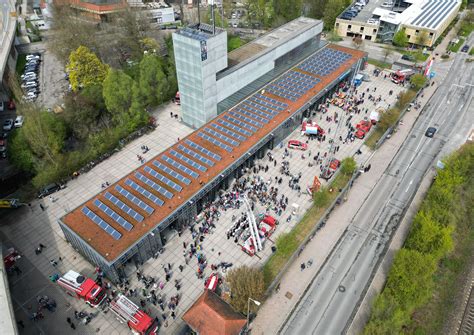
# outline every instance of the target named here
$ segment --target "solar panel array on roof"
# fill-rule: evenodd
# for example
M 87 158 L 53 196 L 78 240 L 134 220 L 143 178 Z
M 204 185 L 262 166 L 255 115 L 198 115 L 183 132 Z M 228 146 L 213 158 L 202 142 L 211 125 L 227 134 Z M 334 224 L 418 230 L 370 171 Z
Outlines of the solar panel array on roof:
M 320 76 L 326 76 L 330 74 L 340 67 L 343 63 L 352 58 L 352 55 L 341 51 L 330 48 L 326 48 L 319 52 L 313 55 L 304 61 L 297 69 L 300 69 L 306 72 Z
M 182 190 L 182 187 L 169 179 L 148 166 L 145 166 L 144 171 L 148 173 L 150 175 L 155 178 L 174 189 L 179 192 Z M 160 190 L 158 191 L 167 197 L 167 198 L 171 199 L 173 195 L 172 194 L 172 193 L 163 188 L 162 188 L 161 192 Z
M 283 108 L 287 108 L 288 106 L 288 104 L 283 102 L 281 102 L 270 97 L 263 95 L 259 93 L 255 94 L 254 96 L 257 98 L 268 102 L 272 104 Z
M 161 206 L 164 204 L 164 201 L 157 197 L 153 194 L 131 180 L 129 179 L 128 178 L 125 182 L 125 184 L 129 186 L 133 189 L 146 197 L 151 200 L 155 203 Z
M 242 106 L 248 109 L 251 108 L 255 109 L 262 116 L 266 117 L 270 116 L 268 115 L 269 113 L 272 118 L 277 115 L 278 115 L 279 112 L 272 109 L 268 107 L 265 106 L 267 106 L 266 102 L 258 101 L 258 99 L 251 97 L 253 98 L 249 98 L 243 102 Z M 253 101 L 261 102 L 259 104 Z M 280 107 L 279 107 L 282 111 L 284 109 Z
M 88 208 L 88 207 L 84 206 L 81 211 L 84 214 L 101 228 L 114 238 L 115 240 L 119 240 L 122 236 L 122 234 L 120 233 L 108 224 Z
M 118 192 L 129 200 L 134 204 L 136 205 L 145 211 L 150 215 L 154 212 L 154 209 L 138 198 L 125 189 L 118 185 L 116 185 L 115 188 Z M 158 205 L 162 206 L 164 202 L 160 200 L 161 199 L 157 199 L 161 201 L 159 201 Z
M 435 29 L 439 24 L 454 7 L 458 5 L 458 2 L 454 0 L 448 0 L 446 1 L 430 1 L 427 5 L 423 6 L 421 14 L 411 21 L 411 24 L 419 26 L 424 27 Z
M 199 132 L 198 135 L 199 136 L 205 140 L 229 152 L 232 152 L 233 148 L 217 140 L 202 132 Z
M 290 100 L 295 101 L 315 86 L 320 80 L 312 76 L 295 71 L 292 70 L 286 73 L 266 87 L 266 91 L 273 94 Z
M 125 229 L 130 232 L 133 228 L 133 225 L 126 220 L 102 202 L 97 199 L 94 201 L 94 205 L 119 224 Z
M 198 178 L 199 176 L 199 174 L 185 166 L 177 162 L 169 157 L 165 155 L 164 154 L 161 158 L 167 163 L 178 169 L 194 178 Z
M 240 133 L 250 137 L 251 135 L 252 137 L 252 133 L 246 130 L 239 127 L 232 123 L 230 123 L 222 119 L 218 119 L 217 122 L 228 128 L 232 129 Z
M 228 113 L 236 118 L 241 120 L 249 124 L 249 125 L 253 125 L 259 128 L 263 127 L 262 126 L 262 124 L 256 121 L 238 113 L 232 110 L 233 111 L 229 111 Z
M 240 144 L 239 142 L 228 137 L 224 135 L 213 129 L 208 128 L 204 128 L 204 132 L 205 131 L 211 135 L 220 139 L 236 147 L 237 146 Z
M 211 126 L 224 133 L 228 135 L 241 141 L 245 141 L 246 139 L 245 137 L 227 129 L 215 123 L 212 123 Z
M 178 149 L 194 158 L 195 158 L 204 163 L 210 166 L 214 166 L 214 162 L 207 158 L 184 146 L 182 145 L 178 145 Z
M 153 160 L 153 165 L 160 169 L 171 176 L 184 183 L 188 186 L 191 182 L 191 180 L 185 177 L 173 170 L 161 163 L 155 160 L 154 162 Z
M 223 118 L 231 122 L 247 129 L 248 130 L 253 131 L 251 132 L 256 132 L 258 129 L 254 127 L 247 124 L 246 123 L 231 117 L 225 114 Z
M 105 198 L 111 202 L 126 214 L 133 218 L 134 219 L 139 222 L 143 222 L 144 218 L 141 214 L 138 213 L 126 204 L 109 192 L 106 192 L 104 196 L 105 196 Z
M 186 139 L 185 142 L 187 144 L 192 148 L 196 149 L 208 156 L 220 162 L 221 158 L 218 154 L 214 153 L 203 147 L 195 143 L 188 139 Z
M 170 150 L 170 154 L 174 156 L 182 161 L 199 170 L 203 172 L 207 172 L 207 168 L 190 159 L 189 158 L 174 150 Z M 183 146 L 182 147 L 187 151 L 188 149 Z M 183 152 L 187 153 L 184 151 L 183 151 Z
M 274 100 L 274 99 L 258 94 L 256 94 L 246 100 L 251 101 L 260 105 L 265 106 L 270 109 L 276 110 L 280 112 L 286 110 L 282 106 L 274 104 L 267 100 L 267 99 Z M 255 107 L 257 106 L 251 105 Z
M 260 116 L 250 112 L 244 109 L 239 106 L 233 109 L 234 111 L 240 113 L 257 120 L 265 124 L 269 122 L 268 118 L 271 118 L 267 115 L 266 115 L 267 118 L 266 118 Z

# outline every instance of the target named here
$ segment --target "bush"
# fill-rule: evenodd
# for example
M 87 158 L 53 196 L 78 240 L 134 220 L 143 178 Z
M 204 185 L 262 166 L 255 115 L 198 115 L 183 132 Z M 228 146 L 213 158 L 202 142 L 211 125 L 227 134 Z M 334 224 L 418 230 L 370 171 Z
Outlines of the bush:
M 347 157 L 341 161 L 341 172 L 345 175 L 349 176 L 353 174 L 356 170 L 357 168 L 357 164 L 354 158 L 352 157 Z
M 415 74 L 410 78 L 410 82 L 413 88 L 417 91 L 424 87 L 426 83 L 427 79 L 423 74 Z
M 230 287 L 231 295 L 230 304 L 237 310 L 245 314 L 247 314 L 248 299 L 250 298 L 259 301 L 261 301 L 263 297 L 265 288 L 263 274 L 259 269 L 246 266 L 241 266 L 241 267 L 231 270 L 227 273 L 226 280 Z M 253 309 L 253 304 L 250 305 Z

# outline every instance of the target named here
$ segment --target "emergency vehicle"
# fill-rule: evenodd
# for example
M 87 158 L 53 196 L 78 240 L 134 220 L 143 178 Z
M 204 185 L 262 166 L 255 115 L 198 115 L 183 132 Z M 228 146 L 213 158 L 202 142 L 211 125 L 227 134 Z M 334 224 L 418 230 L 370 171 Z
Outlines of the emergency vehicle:
M 126 323 L 133 334 L 140 335 L 157 335 L 159 328 L 158 321 L 140 310 L 138 306 L 126 297 L 120 293 L 116 300 L 112 301 L 110 304 L 111 309 L 117 317 L 120 322 Z
M 405 69 L 403 70 L 399 70 L 394 73 L 391 74 L 391 81 L 397 84 L 405 82 L 405 80 L 407 80 L 415 73 L 414 70 L 409 69 Z
M 65 274 L 58 279 L 57 282 L 66 292 L 67 294 L 77 298 L 85 301 L 89 305 L 94 308 L 96 308 L 102 304 L 105 300 L 107 296 L 104 289 L 93 280 L 85 277 L 78 273 L 72 270 L 70 270 Z
M 297 140 L 289 140 L 288 144 L 288 148 L 292 149 L 296 149 L 304 151 L 307 150 L 307 144 L 301 141 Z

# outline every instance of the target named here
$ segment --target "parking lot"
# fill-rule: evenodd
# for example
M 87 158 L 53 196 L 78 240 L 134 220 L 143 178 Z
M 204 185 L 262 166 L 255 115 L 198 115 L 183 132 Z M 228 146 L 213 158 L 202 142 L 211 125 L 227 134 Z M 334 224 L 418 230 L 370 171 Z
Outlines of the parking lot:
M 312 203 L 312 198 L 305 190 L 322 171 L 313 158 L 319 151 L 320 157 L 330 150 L 329 138 L 334 138 L 333 147 L 340 146 L 334 157 L 341 160 L 361 149 L 361 154 L 353 156 L 360 165 L 372 154 L 359 139 L 346 140 L 347 132 L 346 120 L 351 116 L 350 124 L 354 126 L 368 115 L 364 110 L 370 111 L 377 107 L 386 107 L 393 104 L 402 87 L 394 84 L 382 75 L 378 77 L 370 76 L 370 82 L 362 82 L 357 93 L 365 92 L 381 98 L 377 104 L 367 98 L 359 107 L 362 112 L 351 115 L 331 103 L 326 114 L 318 112 L 312 118 L 327 134 L 326 141 L 309 140 L 298 128 L 287 138 L 307 142 L 308 147 L 306 151 L 289 150 L 285 155 L 286 141 L 274 148 L 271 152 L 274 161 L 267 156 L 255 162 L 255 166 L 263 166 L 260 171 L 249 169 L 244 175 L 252 180 L 261 180 L 270 187 L 278 187 L 278 196 L 288 197 L 288 207 L 279 214 L 270 209 L 269 213 L 280 221 L 275 233 L 266 243 L 263 250 L 252 257 L 243 252 L 240 245 L 227 237 L 227 232 L 235 223 L 234 217 L 238 217 L 245 211 L 243 207 L 221 211 L 215 226 L 205 237 L 200 246 L 200 253 L 206 257 L 208 265 L 203 274 L 204 279 L 211 274 L 210 265 L 225 262 L 232 263 L 234 268 L 241 265 L 262 266 L 271 254 L 271 247 L 278 236 L 291 230 Z M 66 213 L 101 191 L 101 184 L 106 181 L 113 183 L 140 165 L 136 158 L 141 145 L 147 145 L 151 150 L 144 158 L 149 159 L 171 145 L 177 137 L 183 138 L 192 130 L 169 116 L 170 110 L 176 114 L 177 106 L 171 104 L 157 112 L 159 126 L 155 131 L 127 145 L 124 149 L 85 174 L 70 182 L 66 188 L 54 194 L 57 200 L 53 203 L 46 199 L 32 202 L 31 209 L 23 208 L 5 218 L 1 231 L 26 257 L 44 278 L 73 268 L 87 276 L 93 276 L 94 268 L 66 243 L 56 221 Z M 169 237 L 163 253 L 156 259 L 152 259 L 139 268 L 142 273 L 164 282 L 165 273 L 162 266 L 169 263 L 172 269 L 171 282 L 165 284 L 160 293 L 165 301 L 178 293 L 181 301 L 175 311 L 176 319 L 170 318 L 170 309 L 166 307 L 164 312 L 149 302 L 145 309 L 153 316 L 158 316 L 165 326 L 160 333 L 177 334 L 185 327 L 180 317 L 202 292 L 205 281 L 196 277 L 197 267 L 196 261 L 192 258 L 187 265 L 183 256 L 183 242 L 189 245 L 193 240 L 191 231 L 187 229 L 173 237 Z M 128 334 L 129 330 L 111 315 L 100 313 L 89 325 L 79 329 L 86 334 L 97 328 L 104 334 Z M 43 333 L 48 333 L 41 323 L 60 322 L 66 326 L 63 313 L 58 321 L 54 313 L 35 323 L 24 319 L 29 331 L 24 334 L 37 334 L 40 327 Z M 143 285 L 134 274 L 136 270 L 135 265 L 129 265 L 130 287 L 142 292 Z M 28 290 L 30 297 L 21 297 L 21 303 L 16 308 L 18 313 L 24 313 L 26 304 L 40 288 Z M 300 174 L 300 190 L 290 187 L 289 179 Z M 43 255 L 34 255 L 34 249 L 40 242 L 48 246 Z M 289 162 L 290 177 L 281 173 L 281 165 L 284 160 Z M 254 214 L 266 213 L 267 208 L 256 202 Z M 57 269 L 52 267 L 48 260 L 63 258 Z M 65 300 L 75 308 L 81 308 L 79 303 L 65 296 Z M 180 291 L 173 284 L 175 279 L 180 283 Z M 71 306 L 59 306 L 70 312 Z M 39 203 L 46 207 L 45 212 L 39 208 Z M 334 119 L 335 112 L 339 115 L 337 124 Z M 145 299 L 141 294 L 134 300 Z M 275 182 L 280 178 L 284 179 L 282 183 Z M 14 300 L 17 291 L 13 289 Z

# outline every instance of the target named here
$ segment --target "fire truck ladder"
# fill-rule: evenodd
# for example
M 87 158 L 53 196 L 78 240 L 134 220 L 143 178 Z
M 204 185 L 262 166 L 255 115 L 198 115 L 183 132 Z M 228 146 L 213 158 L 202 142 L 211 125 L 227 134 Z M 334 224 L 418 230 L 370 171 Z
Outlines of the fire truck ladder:
M 135 318 L 135 315 L 142 315 L 143 313 L 136 304 L 135 304 L 123 295 L 119 295 L 119 298 L 111 303 L 112 311 L 119 317 L 121 321 L 126 322 L 131 322 L 136 325 L 140 322 Z

